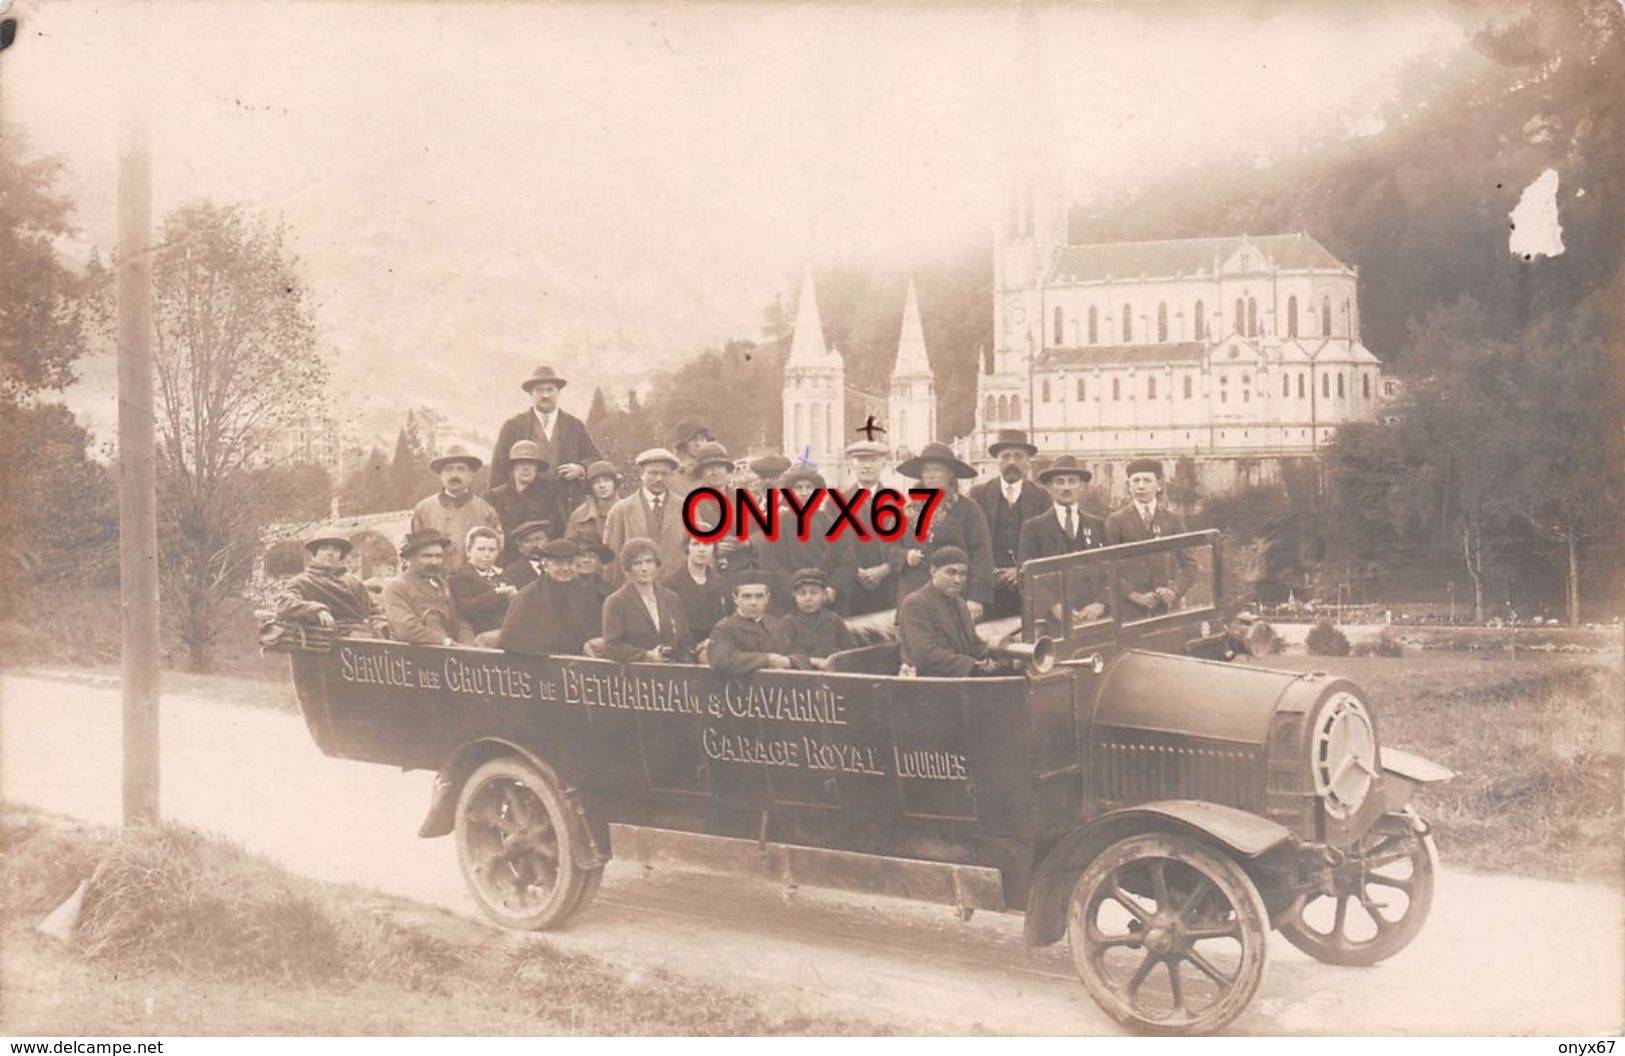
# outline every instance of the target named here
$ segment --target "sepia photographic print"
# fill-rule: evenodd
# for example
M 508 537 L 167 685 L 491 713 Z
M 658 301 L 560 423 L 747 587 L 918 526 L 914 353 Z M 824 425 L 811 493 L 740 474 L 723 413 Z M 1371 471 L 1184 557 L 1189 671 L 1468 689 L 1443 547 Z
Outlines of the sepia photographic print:
M 20 1052 L 185 1052 L 188 1038 L 359 1037 L 894 1036 L 1524 1036 L 1542 1052 L 1608 1052 L 1625 1023 L 1625 418 L 1625 5 L 1617 0 L 581 3 L 0 0 L 0 1030 Z

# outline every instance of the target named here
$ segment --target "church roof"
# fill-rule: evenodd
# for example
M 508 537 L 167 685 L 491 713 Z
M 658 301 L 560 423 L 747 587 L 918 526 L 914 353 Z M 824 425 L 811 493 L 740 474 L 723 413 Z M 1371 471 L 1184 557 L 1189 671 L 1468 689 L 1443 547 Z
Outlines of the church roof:
M 1164 363 L 1201 362 L 1207 347 L 1203 342 L 1179 342 L 1146 345 L 1057 347 L 1044 350 L 1034 363 L 1037 369 L 1078 366 L 1154 365 Z
M 1199 272 L 1214 274 L 1238 251 L 1249 245 L 1263 255 L 1265 269 L 1271 266 L 1285 270 L 1336 269 L 1345 266 L 1314 238 L 1303 231 L 1291 234 L 1260 236 L 1235 236 L 1067 246 L 1062 250 L 1050 278 L 1053 283 L 1078 283 L 1111 279 L 1126 280 L 1194 275 Z
M 787 367 L 820 367 L 830 365 L 817 305 L 816 294 L 812 273 L 809 266 L 804 276 L 789 355 L 786 363 Z
M 913 279 L 909 278 L 898 350 L 893 372 L 893 377 L 923 375 L 930 375 L 931 368 L 926 348 Z

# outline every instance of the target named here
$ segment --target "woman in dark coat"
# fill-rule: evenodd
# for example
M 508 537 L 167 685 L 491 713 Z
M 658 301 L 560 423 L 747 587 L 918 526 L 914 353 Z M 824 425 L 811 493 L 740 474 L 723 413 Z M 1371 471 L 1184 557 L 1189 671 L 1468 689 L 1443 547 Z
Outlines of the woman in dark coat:
M 686 564 L 666 575 L 662 583 L 682 600 L 689 633 L 695 642 L 706 639 L 717 622 L 728 614 L 728 591 L 714 565 L 715 545 L 689 537 L 686 543 Z
M 620 565 L 626 571 L 627 582 L 605 600 L 603 608 L 603 631 L 606 655 L 614 660 L 656 663 L 689 659 L 692 652 L 692 638 L 688 629 L 682 601 L 675 593 L 657 582 L 660 562 L 658 548 L 652 540 L 639 537 L 628 540 L 620 550 Z

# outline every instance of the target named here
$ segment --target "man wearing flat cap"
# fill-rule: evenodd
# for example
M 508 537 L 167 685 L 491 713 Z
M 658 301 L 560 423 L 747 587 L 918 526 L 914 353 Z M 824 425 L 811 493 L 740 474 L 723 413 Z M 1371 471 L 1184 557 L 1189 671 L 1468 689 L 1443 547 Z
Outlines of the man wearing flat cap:
M 345 559 L 353 548 L 349 540 L 335 535 L 323 535 L 306 541 L 305 548 L 309 557 L 304 571 L 288 581 L 276 599 L 275 609 L 278 620 L 326 627 L 341 635 L 368 636 L 376 632 L 375 622 L 378 618 L 370 593 L 362 581 L 350 572 Z
M 676 456 L 665 448 L 651 448 L 640 453 L 636 458 L 641 484 L 637 491 L 616 502 L 606 518 L 603 542 L 618 555 L 627 541 L 638 537 L 655 542 L 662 567 L 675 568 L 685 561 L 684 547 L 687 534 L 682 522 L 681 503 L 669 493 L 670 474 L 679 466 Z M 618 569 L 623 576 L 625 569 Z
M 807 567 L 797 570 L 791 578 L 795 608 L 786 619 L 789 627 L 791 655 L 806 656 L 814 669 L 825 669 L 830 654 L 856 647 L 855 638 L 843 619 L 829 606 L 828 597 L 829 580 L 823 569 Z
M 600 635 L 602 601 L 597 592 L 577 577 L 576 561 L 581 551 L 580 544 L 569 539 L 550 540 L 539 549 L 544 575 L 521 591 L 509 608 L 501 627 L 499 642 L 503 651 L 523 655 L 581 655 L 587 641 Z
M 773 595 L 769 610 L 776 615 L 787 615 L 794 609 L 793 580 L 799 570 L 816 569 L 824 574 L 831 602 L 842 611 L 856 581 L 857 566 L 853 545 L 854 532 L 848 527 L 833 541 L 827 536 L 837 516 L 826 496 L 808 519 L 808 539 L 799 539 L 795 513 L 787 502 L 780 505 L 777 539 L 756 541 L 759 567 L 771 574 Z M 777 486 L 793 495 L 804 508 L 819 488 L 827 488 L 824 478 L 809 466 L 796 466 L 780 477 Z
M 942 494 L 928 528 L 927 538 L 923 543 L 914 536 L 922 505 L 912 500 L 908 503 L 906 531 L 889 549 L 889 560 L 897 576 L 897 593 L 901 600 L 930 582 L 929 556 L 942 546 L 956 547 L 967 555 L 970 578 L 962 594 L 974 617 L 980 619 L 993 598 L 994 579 L 989 526 L 980 506 L 960 495 L 958 481 L 975 477 L 975 471 L 955 456 L 946 444 L 935 442 L 926 445 L 920 454 L 899 464 L 898 473 L 917 479 L 921 487 L 938 489 Z
M 507 483 L 491 488 L 485 498 L 497 512 L 505 538 L 501 559 L 505 565 L 519 557 L 512 537 L 515 527 L 529 521 L 547 521 L 553 524 L 563 524 L 568 511 L 564 507 L 560 482 L 546 478 L 547 465 L 537 444 L 529 439 L 516 442 L 509 450 L 509 479 Z
M 739 677 L 759 670 L 812 669 L 806 657 L 794 655 L 788 626 L 784 620 L 768 613 L 770 584 L 768 575 L 756 569 L 745 569 L 732 576 L 731 590 L 735 612 L 717 623 L 712 631 L 706 652 L 706 662 L 710 668 L 730 677 Z
M 1194 557 L 1189 550 L 1178 550 L 1121 563 L 1118 578 L 1122 599 L 1120 617 L 1124 622 L 1172 612 L 1195 580 L 1197 569 Z M 1159 460 L 1146 458 L 1130 462 L 1127 467 L 1127 480 L 1130 502 L 1108 516 L 1105 523 L 1106 542 L 1109 546 L 1175 535 L 1186 531 L 1183 518 L 1161 502 L 1163 467 Z
M 491 486 L 501 486 L 509 481 L 509 453 L 515 443 L 526 438 L 537 444 L 541 460 L 548 464 L 547 479 L 561 481 L 562 501 L 568 510 L 582 497 L 588 466 L 601 457 L 599 449 L 582 421 L 559 408 L 559 396 L 567 381 L 548 366 L 541 366 L 521 382 L 521 387 L 531 398 L 533 407 L 504 422 L 500 429 L 492 458 Z
M 963 595 L 970 576 L 968 553 L 956 546 L 946 545 L 932 551 L 929 561 L 929 582 L 904 598 L 897 608 L 897 623 L 901 661 L 922 677 L 962 677 L 999 673 L 1005 666 L 989 655 L 988 645 L 976 634 L 975 621 Z
M 588 495 L 570 512 L 564 536 L 585 544 L 590 543 L 601 544 L 609 512 L 617 500 L 617 490 L 621 480 L 620 472 L 608 461 L 599 460 L 592 463 L 587 470 Z
M 484 499 L 474 494 L 471 488 L 474 476 L 483 464 L 481 459 L 459 446 L 455 446 L 430 462 L 430 468 L 441 480 L 441 490 L 418 503 L 413 512 L 410 526 L 413 531 L 434 530 L 449 539 L 444 560 L 446 573 L 455 572 L 464 562 L 464 541 L 470 529 L 480 525 L 500 529 L 501 521 L 495 509 Z
M 987 450 L 998 462 L 998 475 L 971 488 L 968 495 L 982 510 L 989 524 L 994 570 L 994 599 L 985 618 L 994 619 L 1016 615 L 1020 610 L 1018 551 L 1023 524 L 1047 510 L 1050 504 L 1048 494 L 1029 477 L 1030 459 L 1038 452 L 1022 429 L 1002 429 Z
M 429 645 L 450 645 L 472 642 L 472 633 L 466 622 L 460 618 L 443 570 L 444 555 L 451 541 L 435 529 L 417 529 L 408 533 L 401 546 L 402 571 L 384 583 L 381 600 L 392 638 L 407 643 Z
M 1022 526 L 1018 555 L 1021 562 L 1063 555 L 1105 546 L 1104 522 L 1083 509 L 1080 502 L 1085 485 L 1093 478 L 1091 472 L 1069 454 L 1059 458 L 1038 476 L 1048 490 L 1052 506 Z M 1094 570 L 1067 573 L 1064 586 L 1070 598 L 1071 624 L 1062 618 L 1062 586 L 1057 577 L 1040 576 L 1035 584 L 1034 610 L 1038 615 L 1038 633 L 1065 637 L 1071 628 L 1101 618 L 1108 612 L 1108 590 L 1104 565 Z
M 714 441 L 714 435 L 711 429 L 696 417 L 684 417 L 673 430 L 673 452 L 679 460 L 678 468 L 672 473 L 669 489 L 674 498 L 680 500 L 701 483 L 698 462 L 700 448 Z
M 841 610 L 849 615 L 858 615 L 894 609 L 897 599 L 895 590 L 896 578 L 888 561 L 888 544 L 872 534 L 867 540 L 852 539 L 853 573 L 850 593 Z M 872 524 L 873 497 L 885 484 L 882 477 L 889 454 L 886 445 L 877 441 L 859 440 L 847 446 L 846 453 L 854 483 L 843 496 L 850 500 L 860 488 L 866 490 L 868 497 L 857 514 L 864 525 Z

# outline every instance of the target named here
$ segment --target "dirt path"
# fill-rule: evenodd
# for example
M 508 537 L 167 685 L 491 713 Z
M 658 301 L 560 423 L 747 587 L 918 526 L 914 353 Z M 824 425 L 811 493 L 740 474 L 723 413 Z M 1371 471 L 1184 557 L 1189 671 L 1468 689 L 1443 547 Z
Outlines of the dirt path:
M 592 909 L 551 939 L 564 948 L 597 955 L 637 973 L 657 966 L 734 991 L 747 991 L 773 1009 L 857 1014 L 928 1034 L 971 1032 L 1093 1034 L 1116 1032 L 1077 985 L 1064 945 L 1030 952 L 1020 942 L 1020 918 L 980 914 L 965 925 L 940 908 L 806 890 L 788 898 L 775 886 L 740 878 L 643 871 L 616 863 Z M 1231 1029 L 1243 1034 L 1530 1033 L 1579 1036 L 1618 1032 L 1625 1023 L 1625 924 L 1617 888 L 1444 872 L 1430 922 L 1414 946 L 1390 963 L 1364 971 L 1320 965 L 1273 938 L 1269 974 L 1251 1008 Z M 474 915 L 448 840 L 417 840 L 432 775 L 323 758 L 298 718 L 173 696 L 163 704 L 163 806 L 167 817 L 226 834 L 247 847 L 317 880 L 359 883 Z M 117 690 L 9 675 L 0 679 L 0 798 L 98 822 L 117 823 L 119 810 L 119 704 Z

